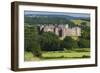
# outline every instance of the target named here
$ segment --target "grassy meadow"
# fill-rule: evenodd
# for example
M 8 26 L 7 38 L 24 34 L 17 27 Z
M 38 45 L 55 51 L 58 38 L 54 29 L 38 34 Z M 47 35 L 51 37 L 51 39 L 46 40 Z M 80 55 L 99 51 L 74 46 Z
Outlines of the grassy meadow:
M 90 49 L 88 48 L 84 48 L 86 49 L 77 49 L 71 50 L 59 51 L 55 51 L 47 52 L 43 51 L 42 53 L 42 57 L 41 58 L 37 57 L 36 57 L 30 52 L 25 52 L 24 58 L 25 56 L 24 60 L 25 58 L 25 61 L 35 61 L 44 60 L 57 59 L 79 59 L 90 58 Z

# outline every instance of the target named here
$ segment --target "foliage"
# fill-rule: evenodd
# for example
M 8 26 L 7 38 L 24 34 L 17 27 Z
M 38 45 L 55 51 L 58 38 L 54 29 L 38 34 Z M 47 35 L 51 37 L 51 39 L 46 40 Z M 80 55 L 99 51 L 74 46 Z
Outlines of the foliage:
M 82 31 L 81 36 L 82 34 L 81 38 L 88 39 L 89 41 L 90 37 L 90 27 L 84 27 L 86 28 L 82 28 Z
M 55 34 L 51 32 L 44 32 L 41 36 L 40 42 L 41 44 L 41 49 L 47 51 L 53 51 L 62 50 L 60 47 L 60 42 L 59 37 Z
M 31 24 L 31 25 L 44 24 L 69 24 L 70 27 L 74 26 L 75 24 L 71 21 L 65 17 L 51 16 L 43 16 L 31 17 L 25 16 L 25 23 Z
M 87 24 L 86 22 L 85 22 L 81 22 L 81 26 L 85 26 L 86 28 Z
M 26 51 L 30 51 L 37 56 L 40 56 L 41 54 L 41 50 L 46 51 L 53 51 L 64 50 L 64 48 L 68 49 L 79 48 L 77 47 L 84 48 L 89 48 L 90 46 L 90 27 L 81 28 L 83 29 L 81 30 L 82 32 L 80 37 L 76 37 L 78 38 L 76 39 L 73 38 L 75 37 L 67 36 L 62 40 L 60 40 L 58 36 L 55 34 L 51 32 L 42 32 L 41 36 L 40 34 L 39 34 L 36 26 L 29 25 L 25 25 L 25 49 Z
M 85 39 L 81 38 L 80 37 L 78 44 L 80 48 L 89 48 L 90 46 L 90 40 Z
M 80 48 L 90 48 L 90 26 L 88 26 L 86 22 L 82 22 L 81 25 L 81 36 L 79 38 L 78 44 Z
M 62 43 L 63 47 L 64 48 L 68 49 L 77 48 L 78 46 L 77 41 L 73 39 L 71 38 L 73 37 L 67 36 L 66 36 Z
M 34 55 L 39 56 L 41 56 L 41 52 L 40 45 L 38 41 L 39 40 L 38 37 L 39 39 L 38 33 L 36 27 L 31 26 L 33 27 L 29 26 L 25 26 L 25 31 L 24 29 L 25 33 L 23 34 L 25 34 L 24 38 L 25 36 L 25 50 L 27 51 L 31 51 Z

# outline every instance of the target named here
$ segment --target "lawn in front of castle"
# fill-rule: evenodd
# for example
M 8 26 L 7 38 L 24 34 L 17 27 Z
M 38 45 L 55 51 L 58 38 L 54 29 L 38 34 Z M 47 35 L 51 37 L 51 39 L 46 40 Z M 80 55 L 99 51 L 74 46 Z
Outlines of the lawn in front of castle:
M 35 61 L 46 60 L 50 60 L 59 59 L 57 60 L 68 59 L 66 60 L 71 59 L 83 59 L 90 58 L 90 48 L 80 48 L 82 49 L 78 48 L 80 49 L 69 50 L 59 51 L 52 51 L 48 52 L 44 51 L 42 53 L 42 57 L 41 58 L 39 57 L 34 56 L 31 52 L 25 52 L 24 55 L 24 61 Z

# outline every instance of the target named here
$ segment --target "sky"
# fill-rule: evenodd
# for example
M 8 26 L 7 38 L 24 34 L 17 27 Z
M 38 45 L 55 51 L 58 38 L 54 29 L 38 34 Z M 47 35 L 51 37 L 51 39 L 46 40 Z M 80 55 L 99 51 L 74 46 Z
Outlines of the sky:
M 25 16 L 26 14 L 39 15 L 37 14 L 42 15 L 67 15 L 75 17 L 90 17 L 90 14 L 84 13 L 74 13 L 62 12 L 53 12 L 41 11 L 24 11 Z

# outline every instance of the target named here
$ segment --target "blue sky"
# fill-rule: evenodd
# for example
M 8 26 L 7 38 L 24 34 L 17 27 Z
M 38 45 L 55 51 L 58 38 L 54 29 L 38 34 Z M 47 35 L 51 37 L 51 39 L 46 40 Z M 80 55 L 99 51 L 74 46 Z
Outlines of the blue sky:
M 37 14 L 42 15 L 67 15 L 75 17 L 90 17 L 90 14 L 84 13 L 74 13 L 62 12 L 53 12 L 41 11 L 24 11 L 25 16 L 26 14 L 39 15 Z

